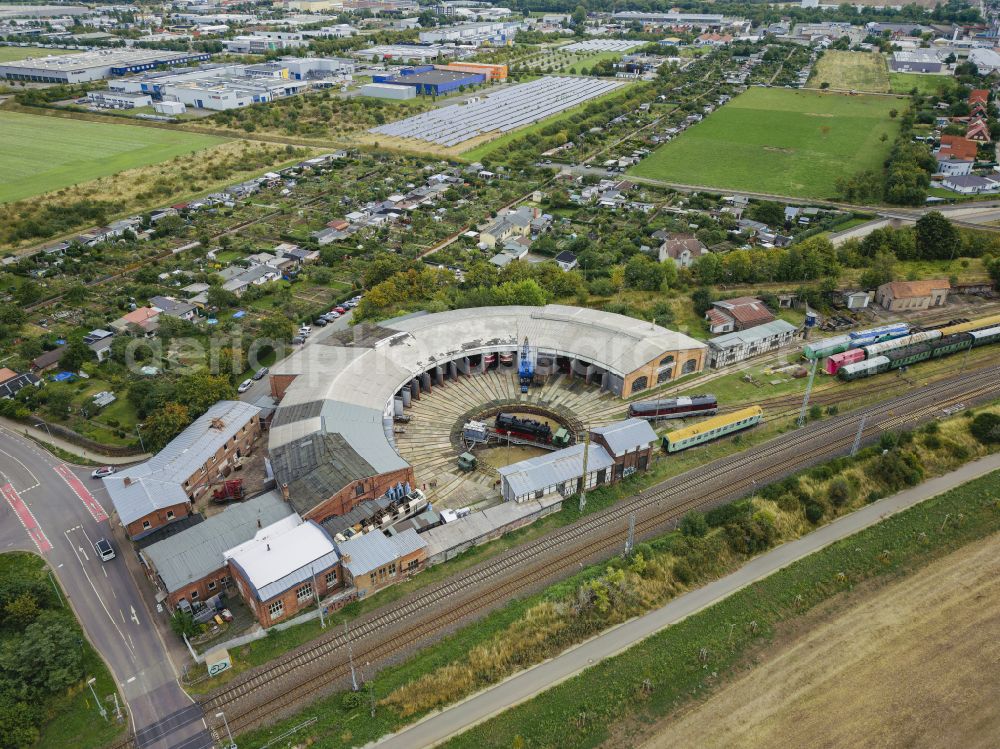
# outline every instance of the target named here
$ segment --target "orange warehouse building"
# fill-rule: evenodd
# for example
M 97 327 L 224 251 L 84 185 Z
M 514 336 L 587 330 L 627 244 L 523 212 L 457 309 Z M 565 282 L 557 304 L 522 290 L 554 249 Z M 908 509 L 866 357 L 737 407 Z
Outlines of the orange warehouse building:
M 435 66 L 436 69 L 463 72 L 483 74 L 487 80 L 506 81 L 508 74 L 508 65 L 495 64 L 469 63 L 455 63 Z

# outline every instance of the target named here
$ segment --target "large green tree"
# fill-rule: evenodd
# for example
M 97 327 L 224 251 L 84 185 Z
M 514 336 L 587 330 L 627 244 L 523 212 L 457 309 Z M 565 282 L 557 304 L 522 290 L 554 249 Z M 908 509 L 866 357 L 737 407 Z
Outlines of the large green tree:
M 944 215 L 937 211 L 933 211 L 926 214 L 917 220 L 915 229 L 916 235 L 916 245 L 919 256 L 925 259 L 950 259 L 955 257 L 960 247 L 960 237 L 958 231 L 954 226 Z

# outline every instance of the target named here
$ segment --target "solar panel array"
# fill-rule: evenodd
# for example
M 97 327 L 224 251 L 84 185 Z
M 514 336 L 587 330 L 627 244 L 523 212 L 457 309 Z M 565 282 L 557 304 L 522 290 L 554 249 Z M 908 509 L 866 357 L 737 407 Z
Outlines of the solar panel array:
M 616 89 L 625 84 L 621 81 L 591 78 L 551 76 L 501 90 L 472 103 L 450 105 L 396 122 L 373 128 L 370 132 L 394 137 L 415 139 L 447 147 L 452 147 L 483 134 L 494 132 L 505 133 L 538 121 Z
M 626 52 L 630 50 L 645 45 L 645 42 L 629 40 L 605 39 L 596 39 L 573 43 L 558 49 L 559 52 L 605 52 L 609 51 L 622 52 Z

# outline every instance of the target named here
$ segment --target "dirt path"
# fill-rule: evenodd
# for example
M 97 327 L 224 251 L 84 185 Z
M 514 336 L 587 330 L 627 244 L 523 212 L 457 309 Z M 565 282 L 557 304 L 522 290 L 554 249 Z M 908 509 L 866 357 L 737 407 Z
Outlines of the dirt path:
M 995 709 L 1000 687 L 1000 533 L 955 552 L 903 580 L 841 600 L 827 612 L 816 612 L 759 654 L 756 666 L 705 701 L 656 728 L 657 734 L 642 745 L 643 749 L 774 747 L 997 747 L 1000 735 L 1000 712 Z

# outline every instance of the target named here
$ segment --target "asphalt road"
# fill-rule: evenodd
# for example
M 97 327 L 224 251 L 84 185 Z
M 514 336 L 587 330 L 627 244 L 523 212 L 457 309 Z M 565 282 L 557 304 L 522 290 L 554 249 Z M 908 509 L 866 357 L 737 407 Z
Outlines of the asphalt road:
M 307 346 L 323 340 L 335 332 L 347 329 L 353 314 L 353 310 L 348 310 L 346 314 L 324 327 L 313 325 L 313 331 L 303 346 Z M 270 396 L 270 385 L 268 376 L 255 382 L 250 389 L 238 396 L 240 400 L 250 403 L 256 403 L 262 399 Z M 300 346 L 290 346 L 286 353 L 291 353 Z
M 200 710 L 180 687 L 166 644 L 151 617 L 157 616 L 150 586 L 140 590 L 127 566 L 138 569 L 138 558 L 121 536 L 113 534 L 105 510 L 110 504 L 101 482 L 90 478 L 90 469 L 68 466 L 38 446 L 8 430 L 0 428 L 0 551 L 23 550 L 40 554 L 53 569 L 89 639 L 111 669 L 129 711 L 131 726 L 137 735 L 139 749 L 203 749 L 213 746 Z M 100 562 L 92 544 L 100 538 L 110 538 L 118 554 L 114 560 Z
M 918 503 L 980 476 L 1000 469 L 1000 454 L 994 454 L 963 466 L 955 471 L 866 506 L 794 541 L 782 545 L 757 557 L 733 573 L 674 599 L 662 607 L 610 630 L 537 666 L 522 672 L 494 687 L 432 715 L 404 730 L 368 745 L 386 749 L 415 749 L 435 746 L 516 705 L 580 673 L 597 662 L 614 656 L 663 629 L 684 619 L 800 559 Z

